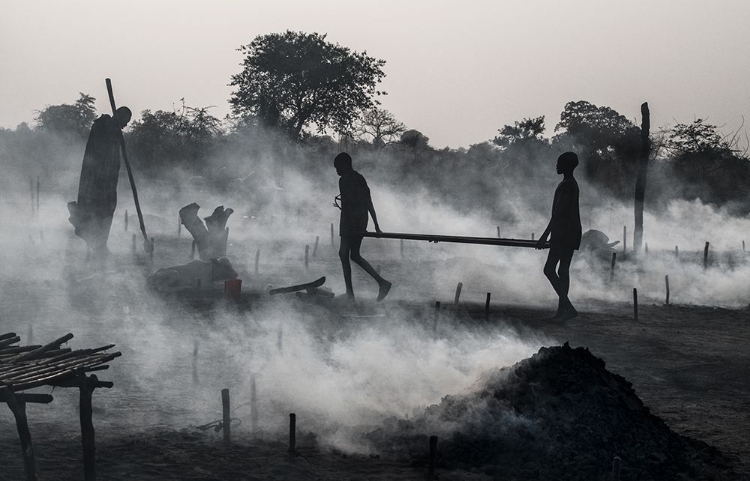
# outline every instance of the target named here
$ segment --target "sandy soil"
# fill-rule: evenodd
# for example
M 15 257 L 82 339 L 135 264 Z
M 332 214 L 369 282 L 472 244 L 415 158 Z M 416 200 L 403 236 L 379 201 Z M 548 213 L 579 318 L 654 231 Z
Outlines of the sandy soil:
M 607 368 L 631 381 L 642 400 L 676 432 L 707 442 L 733 458 L 744 476 L 750 475 L 750 355 L 746 347 L 750 334 L 750 310 L 679 305 L 641 304 L 638 323 L 633 320 L 632 305 L 591 300 L 579 302 L 580 318 L 561 325 L 542 321 L 551 311 L 532 306 L 493 303 L 489 320 L 484 319 L 484 304 L 470 298 L 458 307 L 445 308 L 440 321 L 471 329 L 512 329 L 519 334 L 548 339 L 550 344 L 585 346 L 607 362 Z M 355 480 L 424 479 L 425 466 L 414 466 L 409 458 L 385 458 L 376 453 L 351 455 L 318 445 L 315 433 L 301 426 L 296 457 L 289 458 L 284 431 L 251 433 L 246 423 L 234 430 L 232 446 L 223 446 L 220 433 L 195 430 L 198 420 L 174 407 L 174 400 L 160 398 L 158 387 L 144 391 L 143 384 L 114 371 L 100 374 L 101 379 L 115 379 L 116 401 L 97 393 L 94 398 L 99 480 L 137 479 L 232 480 L 293 480 L 308 479 Z M 37 455 L 39 480 L 65 480 L 82 479 L 81 453 L 74 394 L 55 391 L 56 412 L 42 405 L 29 408 L 30 425 Z M 414 322 L 428 322 L 432 317 L 434 298 L 429 294 L 430 286 L 410 286 L 412 293 L 427 294 L 423 301 L 394 296 L 382 304 L 362 300 L 360 311 L 374 315 L 386 314 L 394 307 L 413 313 Z M 0 416 L 0 480 L 24 479 L 18 439 L 9 411 Z M 20 316 L 23 311 L 13 299 L 27 292 L 28 284 L 5 279 L 2 308 L 4 318 Z M 297 279 L 298 267 L 288 267 L 296 274 L 259 277 L 250 296 L 253 307 L 274 302 L 299 303 L 296 299 L 275 301 L 262 296 L 263 285 Z M 311 318 L 341 315 L 339 304 L 306 307 Z M 383 263 L 397 283 L 408 281 L 409 266 L 394 267 L 400 262 Z M 487 479 L 479 472 L 440 472 L 440 479 Z M 136 417 L 152 420 L 148 429 L 122 422 L 120 414 L 125 411 Z M 319 272 L 339 272 L 334 255 L 316 261 Z M 91 342 L 108 339 L 106 331 L 83 337 Z M 130 346 L 119 341 L 118 348 L 125 352 L 121 362 L 127 363 Z M 437 272 L 444 263 L 421 262 Z M 26 318 L 52 315 L 43 308 Z M 67 293 L 45 293 L 45 302 L 56 295 L 70 297 Z M 365 291 L 362 298 L 373 297 L 373 292 Z M 154 375 L 175 376 L 173 371 Z

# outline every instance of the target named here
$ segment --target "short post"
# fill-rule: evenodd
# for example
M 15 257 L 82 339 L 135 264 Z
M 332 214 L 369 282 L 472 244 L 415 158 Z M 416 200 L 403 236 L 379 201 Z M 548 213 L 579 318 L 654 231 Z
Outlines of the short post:
M 624 254 L 627 250 L 627 227 L 625 226 L 623 226 L 623 252 Z
M 195 339 L 194 344 L 192 363 L 192 376 L 193 382 L 197 384 L 199 382 L 197 368 L 198 363 L 199 345 L 199 341 Z
M 633 299 L 634 317 L 634 321 L 637 322 L 638 320 L 638 297 L 637 288 L 633 288 Z
M 289 413 L 289 443 L 288 452 L 290 457 L 294 456 L 296 445 L 296 417 L 295 413 Z
M 251 378 L 250 392 L 251 412 L 251 428 L 253 432 L 256 432 L 258 427 L 258 409 L 257 398 L 256 379 L 254 375 Z
M 675 257 L 678 258 L 679 258 L 679 250 L 678 246 L 675 246 L 674 253 L 675 251 Z
M 128 212 L 129 211 L 125 210 L 124 219 L 124 231 L 127 232 L 128 230 Z
M 429 437 L 429 459 L 427 479 L 430 480 L 435 480 L 435 469 L 437 449 L 438 437 L 433 435 Z
M 497 237 L 498 239 L 501 238 L 500 235 L 500 228 L 501 227 L 497 226 Z
M 193 260 L 195 259 L 196 243 L 195 239 L 194 241 L 193 239 L 191 247 L 191 252 L 190 259 Z
M 454 301 L 454 306 L 458 306 L 462 288 L 463 286 L 462 282 L 459 282 L 457 285 Z
M 434 317 L 434 321 L 433 330 L 435 334 L 437 334 L 439 317 L 441 306 L 441 302 L 437 301 L 435 304 Z
M 742 240 L 742 249 L 744 253 L 746 251 L 745 246 L 745 242 L 746 241 Z
M 306 271 L 308 269 L 309 265 L 309 245 L 305 245 L 304 267 Z
M 400 241 L 400 250 L 401 258 L 404 258 L 404 241 L 402 238 Z
M 258 275 L 259 271 L 259 266 L 260 252 L 261 254 L 260 249 L 257 249 L 255 257 L 255 264 L 254 271 L 255 275 Z
M 181 230 L 182 222 L 178 215 L 178 230 L 177 235 L 178 233 L 178 238 L 181 238 Z
M 532 231 L 531 235 L 531 239 L 532 241 L 535 240 L 535 235 Z
M 613 462 L 613 466 L 612 470 L 611 479 L 613 481 L 620 481 L 621 467 L 621 459 L 619 456 L 615 456 Z
M 231 438 L 231 431 L 230 424 L 231 426 L 230 409 L 230 398 L 229 389 L 226 388 L 221 390 L 223 418 L 222 416 L 223 440 L 226 445 L 230 444 Z
M 610 279 L 610 283 L 614 281 L 615 270 L 616 264 L 617 253 L 613 251 L 612 256 L 611 262 Z
M 319 242 L 319 236 L 316 236 L 313 251 L 312 257 L 315 258 L 316 258 Z
M 133 234 L 132 237 L 132 243 L 131 250 L 134 255 L 137 251 L 136 246 L 136 238 L 137 238 L 136 234 Z
M 670 301 L 670 293 L 669 280 L 669 276 L 667 275 L 665 275 L 666 295 L 666 305 L 669 305 Z
M 490 304 L 491 294 L 489 291 L 486 295 L 485 310 L 485 321 L 489 320 L 490 308 Z
M 334 237 L 334 225 L 332 222 L 330 225 L 330 226 L 331 247 L 334 248 L 335 248 Z
M 709 241 L 708 243 L 708 240 L 705 244 L 704 250 L 704 254 L 703 265 L 704 269 L 707 269 L 708 265 Z

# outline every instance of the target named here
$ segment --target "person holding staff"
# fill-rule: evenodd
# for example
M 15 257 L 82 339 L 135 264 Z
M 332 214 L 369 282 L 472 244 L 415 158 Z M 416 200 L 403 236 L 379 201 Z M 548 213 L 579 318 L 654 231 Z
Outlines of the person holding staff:
M 93 249 L 96 256 L 102 257 L 107 254 L 107 243 L 113 216 L 117 203 L 117 187 L 121 162 L 120 153 L 122 142 L 122 130 L 132 118 L 132 112 L 126 107 L 120 107 L 112 116 L 105 114 L 101 116 L 94 122 L 86 145 L 80 177 L 77 202 L 67 203 L 70 214 L 69 220 L 75 228 L 75 233 L 84 240 Z
M 360 248 L 368 223 L 368 214 L 372 216 L 376 233 L 381 233 L 376 214 L 372 201 L 369 188 L 364 177 L 353 169 L 351 156 L 345 152 L 337 155 L 334 160 L 334 166 L 339 177 L 339 185 L 341 205 L 335 204 L 341 211 L 339 232 L 341 236 L 339 254 L 342 264 L 346 288 L 346 297 L 353 301 L 355 297 L 352 284 L 350 259 L 356 263 L 378 282 L 379 290 L 377 301 L 382 301 L 387 295 L 392 285 L 389 281 L 385 280 L 360 254 Z
M 558 157 L 556 168 L 557 174 L 562 174 L 564 178 L 555 191 L 551 219 L 547 227 L 537 243 L 536 249 L 543 249 L 549 236 L 550 240 L 550 249 L 544 269 L 544 273 L 551 283 L 559 298 L 557 313 L 549 320 L 564 321 L 577 317 L 577 312 L 568 297 L 570 282 L 569 270 L 574 251 L 579 249 L 582 235 L 582 229 L 579 208 L 579 188 L 577 182 L 573 176 L 573 172 L 579 162 L 577 155 L 572 152 L 565 152 Z

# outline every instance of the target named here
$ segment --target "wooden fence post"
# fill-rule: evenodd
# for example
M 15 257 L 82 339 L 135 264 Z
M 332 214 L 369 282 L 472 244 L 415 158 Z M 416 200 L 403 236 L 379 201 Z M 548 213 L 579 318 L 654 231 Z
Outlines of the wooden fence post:
M 613 251 L 612 256 L 611 262 L 610 277 L 610 283 L 614 281 L 615 270 L 616 264 L 617 253 Z
M 633 288 L 633 299 L 634 317 L 634 321 L 638 323 L 638 297 L 637 288 Z
M 226 445 L 230 444 L 231 440 L 231 428 L 230 405 L 230 397 L 229 390 L 230 389 L 226 388 L 221 390 L 222 404 L 222 414 L 223 440 Z
M 460 281 L 457 285 L 454 302 L 454 306 L 458 306 L 461 293 L 463 285 Z
M 666 295 L 666 305 L 669 305 L 670 299 L 670 295 L 669 276 L 667 275 L 665 275 Z
M 296 413 L 289 413 L 289 445 L 288 450 L 289 456 L 293 457 L 295 453 L 296 443 Z
M 486 295 L 485 310 L 485 321 L 489 320 L 490 310 L 490 304 L 491 294 L 489 291 Z

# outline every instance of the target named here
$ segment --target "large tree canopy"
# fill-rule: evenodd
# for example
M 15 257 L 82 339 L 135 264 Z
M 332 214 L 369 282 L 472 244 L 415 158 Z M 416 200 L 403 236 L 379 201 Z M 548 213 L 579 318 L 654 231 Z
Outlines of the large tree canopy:
M 96 111 L 94 107 L 95 98 L 83 93 L 79 93 L 79 98 L 73 105 L 67 104 L 48 106 L 39 112 L 37 116 L 37 126 L 44 131 L 54 132 L 60 134 L 76 134 L 82 137 L 87 137 L 92 124 L 96 117 Z
M 314 124 L 319 133 L 329 128 L 341 133 L 350 133 L 351 124 L 361 111 L 375 106 L 374 96 L 383 93 L 375 89 L 385 75 L 381 68 L 386 61 L 370 57 L 365 53 L 353 52 L 345 47 L 326 41 L 326 35 L 288 31 L 258 36 L 248 45 L 243 46 L 238 50 L 245 54 L 242 72 L 232 76 L 230 85 L 236 88 L 230 99 L 234 113 L 243 116 L 253 115 L 266 125 L 284 127 L 294 138 L 300 138 L 304 128 Z

